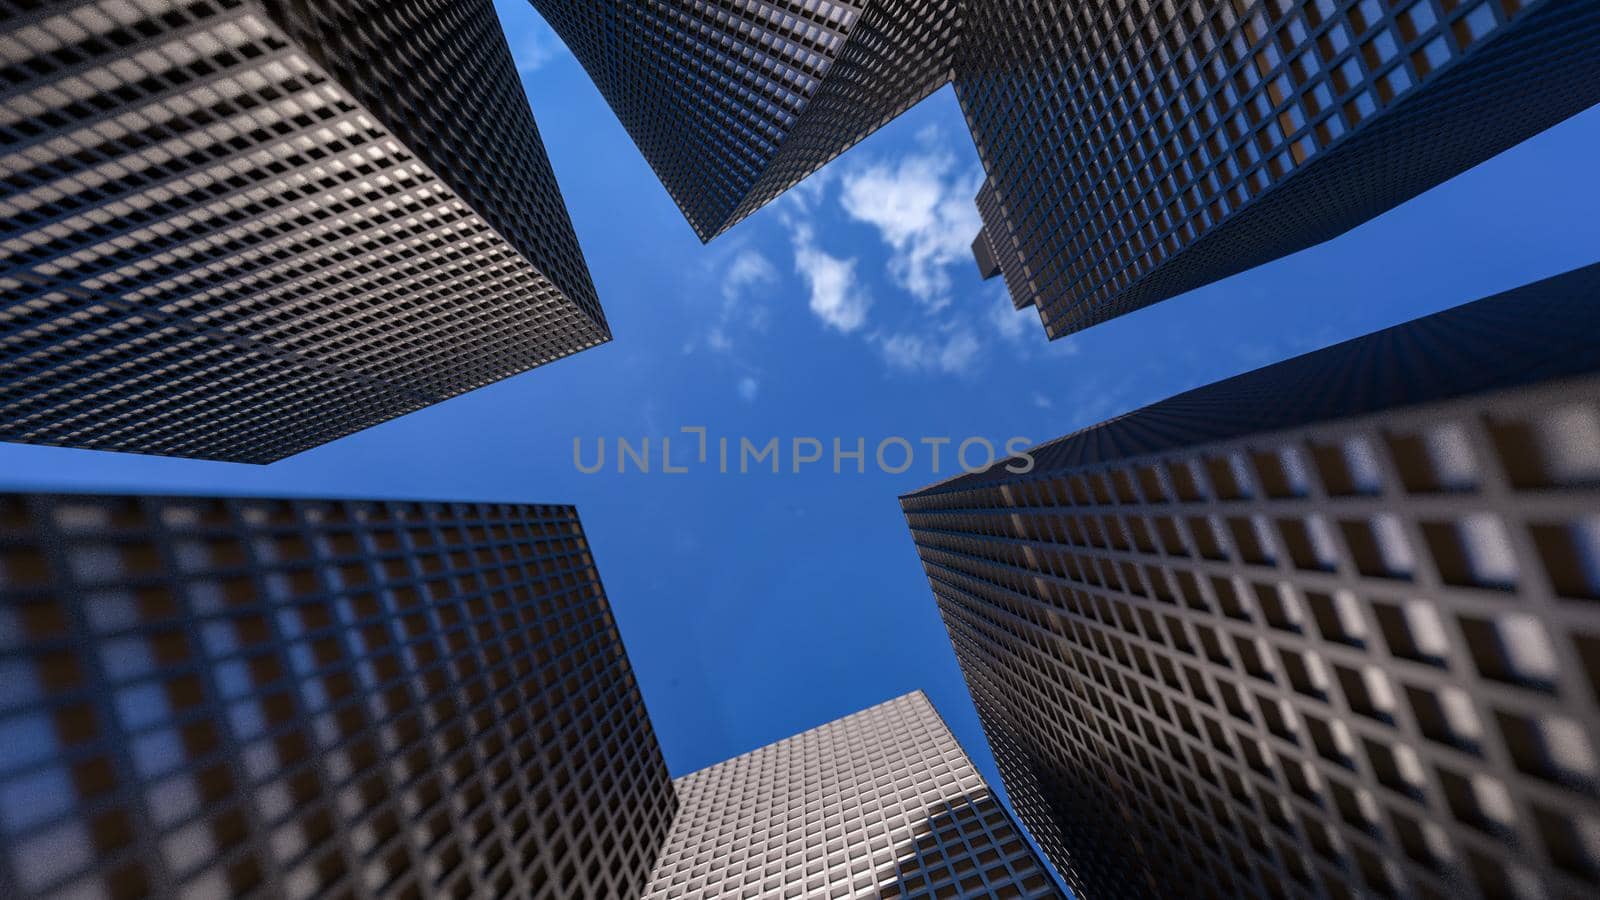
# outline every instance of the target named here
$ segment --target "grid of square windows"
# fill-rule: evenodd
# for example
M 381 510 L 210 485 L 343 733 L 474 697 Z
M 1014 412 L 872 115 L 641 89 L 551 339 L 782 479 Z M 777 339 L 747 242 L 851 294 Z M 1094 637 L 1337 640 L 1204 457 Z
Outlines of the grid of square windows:
M 638 897 L 677 808 L 673 790 L 575 511 L 566 506 L 4 495 L 0 505 L 0 895 L 21 898 L 144 897 L 518 897 L 532 900 Z
M 253 462 L 271 461 L 603 342 L 610 336 L 490 2 L 339 0 L 286 4 L 247 0 L 53 0 L 47 3 L 0 2 L 0 185 L 0 369 L 9 387 L 0 401 L 0 439 Z
M 698 235 L 706 241 L 725 231 L 949 80 L 960 0 L 913 0 L 890 3 L 850 0 L 532 0 L 586 68 Z
M 1054 339 L 1335 236 L 1600 100 L 1600 7 L 1586 0 L 1041 0 L 647 0 L 532 0 L 578 56 L 702 239 L 710 240 L 769 202 L 915 103 L 952 81 L 988 176 L 980 201 L 984 240 L 1020 309 L 1033 307 Z
M 907 518 L 1017 813 L 1071 884 L 1088 896 L 1161 896 L 1163 886 L 1182 882 L 1207 897 L 1580 898 L 1600 886 L 1600 413 L 1600 266 L 1590 267 L 1210 386 L 1036 448 L 1036 469 L 1020 475 L 1000 466 L 903 498 Z
M 950 81 L 961 22 L 960 0 L 901 1 L 868 3 L 820 83 L 764 167 L 758 180 L 745 191 L 738 205 L 719 227 L 718 233 L 734 226 Z
M 1581 0 L 1111 0 L 1069 4 L 1046 0 L 997 0 L 969 6 L 955 86 L 993 185 L 985 223 L 1018 307 L 1036 306 L 1050 337 L 1062 336 L 1335 236 L 1600 100 L 1600 8 Z
M 676 780 L 681 807 L 644 900 L 702 900 L 738 898 L 1060 898 L 1060 894 L 1007 812 L 992 795 L 925 696 L 918 691 Z

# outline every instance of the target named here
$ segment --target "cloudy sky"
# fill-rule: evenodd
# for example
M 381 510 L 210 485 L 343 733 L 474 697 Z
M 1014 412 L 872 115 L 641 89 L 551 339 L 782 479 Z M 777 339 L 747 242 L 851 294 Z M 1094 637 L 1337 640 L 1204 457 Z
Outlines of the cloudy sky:
M 981 283 L 969 254 L 980 169 L 952 92 L 943 91 L 714 243 L 703 248 L 577 64 L 522 0 L 502 0 L 502 11 L 537 117 L 617 340 L 611 344 L 262 469 L 0 444 L 0 484 L 6 487 L 560 502 L 578 505 L 673 773 L 685 773 L 913 689 L 924 688 L 993 782 L 990 758 L 898 507 L 897 496 L 952 474 L 951 450 L 965 439 L 1051 438 L 1207 382 L 1595 261 L 1600 181 L 1592 177 L 1600 110 L 1590 111 L 1337 240 L 1061 341 L 1046 342 L 1035 314 L 1013 311 L 999 282 Z M 716 438 L 781 441 L 783 471 L 717 472 Z M 923 451 L 948 438 L 938 472 L 925 451 L 899 476 L 874 471 L 873 448 L 894 436 Z M 653 472 L 616 473 L 616 439 L 652 442 Z M 793 439 L 815 439 L 825 460 L 791 471 Z M 850 461 L 833 473 L 832 441 L 867 452 L 865 475 Z M 590 463 L 605 438 L 609 465 L 594 475 L 577 470 L 574 440 Z M 695 466 L 696 434 L 683 428 L 706 428 L 711 464 Z M 678 475 L 660 471 L 661 439 L 672 438 Z

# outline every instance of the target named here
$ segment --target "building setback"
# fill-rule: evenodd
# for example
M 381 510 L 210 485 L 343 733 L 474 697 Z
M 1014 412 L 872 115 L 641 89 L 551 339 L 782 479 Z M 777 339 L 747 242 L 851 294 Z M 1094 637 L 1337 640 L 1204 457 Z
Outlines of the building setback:
M 1600 266 L 1592 266 L 1189 392 L 1036 448 L 1031 472 L 1001 465 L 903 497 L 903 508 L 1017 813 L 1076 891 L 1093 898 L 1169 896 L 1175 883 L 1199 897 L 1579 898 L 1600 890 L 1600 517 Z
M 990 177 L 981 206 L 989 241 L 1018 307 L 1034 306 L 1054 339 L 1329 239 L 1600 101 L 1600 7 L 1585 0 L 1233 0 L 1229 2 L 984 0 L 970 4 L 955 86 Z
M 1336 236 L 1600 100 L 1600 6 L 1586 0 L 1230 0 L 1089 0 L 744 0 L 734 3 L 705 0 L 531 0 L 582 62 L 703 241 L 720 234 L 921 99 L 952 81 L 989 177 L 978 200 L 985 227 L 975 247 L 986 275 L 1004 274 L 1017 308 L 1034 307 L 1054 339 Z
M 978 774 L 925 696 L 918 691 L 675 780 L 681 808 L 643 900 L 711 900 L 715 898 L 1057 898 L 1062 896 L 1018 828 Z
M 640 895 L 678 804 L 575 511 L 567 507 L 484 504 L 0 495 L 0 895 L 10 898 L 143 897 L 504 897 L 531 900 L 603 900 Z
M 0 0 L 0 325 L 0 440 L 267 463 L 603 342 L 610 334 L 490 0 L 50 0 Z

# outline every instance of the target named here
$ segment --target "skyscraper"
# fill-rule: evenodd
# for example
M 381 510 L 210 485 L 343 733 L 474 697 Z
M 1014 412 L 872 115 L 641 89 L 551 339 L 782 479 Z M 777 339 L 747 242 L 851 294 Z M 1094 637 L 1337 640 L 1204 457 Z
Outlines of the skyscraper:
M 1174 883 L 1204 897 L 1593 897 L 1600 877 L 1600 516 L 1600 266 L 1592 266 L 1211 385 L 1040 446 L 1021 458 L 911 494 L 901 503 L 1017 813 L 1072 885 L 1090 898 L 1166 896 Z
M 266 463 L 607 341 L 608 329 L 490 0 L 155 0 L 136 4 L 111 0 L 0 1 L 0 381 L 0 440 Z
M 1586 0 L 1090 0 L 985 0 L 969 3 L 955 86 L 987 171 L 985 229 L 1017 306 L 1035 306 L 1050 338 L 1060 337 L 1339 235 L 1600 100 L 1600 6 Z
M 952 81 L 989 177 L 978 200 L 986 227 L 975 246 L 987 275 L 1004 274 L 1018 308 L 1036 307 L 1050 338 L 1062 336 L 1332 237 L 1600 100 L 1600 7 L 1585 0 L 1231 0 L 1090 0 L 744 0 L 734 3 L 705 0 L 532 0 L 584 65 L 703 240 L 724 231 L 929 94 Z
M 0 495 L 0 897 L 128 897 L 498 897 L 600 900 L 639 896 L 677 808 L 673 789 L 575 512 L 566 506 Z
M 735 897 L 788 898 L 1057 898 L 1061 895 L 1015 824 L 988 789 L 925 696 L 918 691 L 681 778 L 674 782 L 682 805 L 644 900 L 706 900 Z
M 626 0 L 535 0 L 534 5 L 578 57 L 702 240 L 709 241 L 950 80 L 961 0 L 751 0 L 735 3 L 689 0 L 643 3 Z

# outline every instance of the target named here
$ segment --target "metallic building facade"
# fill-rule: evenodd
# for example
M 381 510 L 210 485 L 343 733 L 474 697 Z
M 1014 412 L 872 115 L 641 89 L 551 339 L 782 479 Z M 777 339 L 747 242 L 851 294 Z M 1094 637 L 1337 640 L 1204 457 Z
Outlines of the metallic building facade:
M 730 228 L 949 82 L 960 28 L 962 0 L 899 0 L 887 3 L 867 1 L 818 85 L 756 181 L 718 232 Z
M 918 691 L 681 778 L 674 782 L 682 805 L 644 900 L 843 898 L 1059 898 L 1061 894 L 1004 808 L 997 802 L 925 696 Z
M 534 0 L 534 5 L 581 62 L 701 239 L 709 241 L 950 80 L 962 0 L 647 0 Z
M 996 195 L 983 214 L 1016 304 L 1036 307 L 1050 337 L 1060 337 L 1331 238 L 1600 101 L 1600 6 L 1586 0 L 1103 0 L 1072 4 L 1052 0 L 974 0 L 969 6 L 955 87 Z
M 675 795 L 574 509 L 566 507 L 484 504 L 0 495 L 0 895 L 8 898 L 483 897 L 604 900 L 639 896 L 677 808 Z
M 201 0 L 0 2 L 0 381 L 0 439 L 246 462 L 269 462 L 607 341 L 610 335 L 490 0 Z
M 1335 236 L 1600 100 L 1600 6 L 1581 0 L 1013 0 L 532 0 L 587 69 L 703 240 L 725 231 L 925 96 L 952 81 L 989 178 L 978 201 L 986 231 L 976 247 L 986 275 L 1003 274 L 1019 309 L 1034 307 L 1054 339 Z
M 1036 448 L 1031 472 L 1019 459 L 902 498 L 914 538 L 1018 815 L 1074 887 L 1089 898 L 1169 896 L 1175 883 L 1202 897 L 1580 898 L 1600 892 L 1600 420 L 1600 266 L 1589 267 L 1193 391 Z

